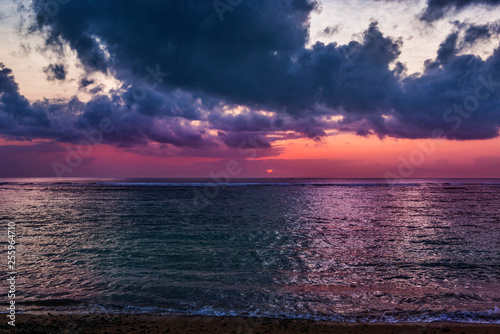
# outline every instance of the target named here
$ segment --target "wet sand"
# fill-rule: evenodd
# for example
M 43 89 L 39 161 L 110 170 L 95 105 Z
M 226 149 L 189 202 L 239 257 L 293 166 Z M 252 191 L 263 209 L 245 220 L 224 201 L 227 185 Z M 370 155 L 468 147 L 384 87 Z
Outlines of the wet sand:
M 259 334 L 328 333 L 341 333 L 350 334 L 367 333 L 380 334 L 384 333 L 392 334 L 454 333 L 461 334 L 476 333 L 487 334 L 500 333 L 500 325 L 486 324 L 473 324 L 438 322 L 434 323 L 370 324 L 361 323 L 351 324 L 320 321 L 231 317 L 187 316 L 130 315 L 106 314 L 72 315 L 41 315 L 17 314 L 15 328 L 7 324 L 7 320 L 0 327 L 0 333 L 41 333 L 45 334 L 60 333 L 170 333 L 218 333 Z

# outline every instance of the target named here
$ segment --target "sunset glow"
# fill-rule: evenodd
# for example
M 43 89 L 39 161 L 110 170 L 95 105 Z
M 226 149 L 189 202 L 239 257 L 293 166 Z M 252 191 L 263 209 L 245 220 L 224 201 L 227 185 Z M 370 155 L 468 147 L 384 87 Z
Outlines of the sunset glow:
M 383 178 L 411 160 L 411 173 L 402 173 L 410 177 L 500 177 L 498 146 L 500 74 L 497 64 L 499 36 L 491 22 L 500 14 L 500 8 L 461 8 L 453 15 L 464 24 L 434 18 L 430 13 L 441 13 L 442 7 L 426 7 L 424 0 L 400 7 L 385 1 L 366 3 L 360 0 L 349 5 L 334 1 L 323 1 L 321 11 L 308 7 L 295 19 L 310 22 L 310 26 L 286 22 L 286 41 L 242 39 L 216 44 L 229 58 L 223 61 L 210 47 L 190 54 L 187 67 L 158 43 L 153 34 L 149 40 L 127 28 L 127 16 L 115 18 L 113 24 L 92 32 L 95 55 L 78 48 L 89 33 L 86 24 L 94 18 L 81 18 L 82 31 L 73 35 L 57 22 L 72 10 L 72 4 L 61 4 L 52 22 L 32 29 L 21 45 L 13 28 L 21 19 L 13 14 L 0 21 L 0 29 L 5 37 L 0 43 L 1 71 L 5 102 L 0 102 L 0 151 L 5 162 L 0 165 L 0 176 L 122 176 L 209 177 L 234 159 L 243 167 L 237 177 L 338 177 Z M 243 10 L 238 6 L 237 14 L 222 21 L 213 21 L 207 28 L 213 36 L 225 34 Z M 64 42 L 64 54 L 52 48 L 42 49 L 45 30 L 51 30 Z M 257 27 L 253 18 L 245 16 L 250 29 L 262 29 L 271 37 L 274 33 L 274 23 Z M 112 29 L 127 31 L 130 43 L 116 39 Z M 14 2 L 6 1 L 1 8 L 5 13 L 16 13 Z M 173 44 L 181 38 L 177 29 L 166 34 Z M 262 58 L 253 62 L 255 52 L 249 45 L 260 47 Z M 28 12 L 44 11 L 35 2 Z M 217 18 L 216 10 L 208 8 L 208 17 Z M 230 64 L 218 68 L 208 62 Z M 293 64 L 301 58 L 300 69 Z M 322 53 L 327 60 L 319 65 Z M 196 43 L 187 48 L 196 51 Z M 285 81 L 289 87 L 281 92 Z M 28 44 L 33 51 L 25 53 Z M 466 72 L 470 79 L 462 80 Z M 240 65 L 240 72 L 232 71 Z

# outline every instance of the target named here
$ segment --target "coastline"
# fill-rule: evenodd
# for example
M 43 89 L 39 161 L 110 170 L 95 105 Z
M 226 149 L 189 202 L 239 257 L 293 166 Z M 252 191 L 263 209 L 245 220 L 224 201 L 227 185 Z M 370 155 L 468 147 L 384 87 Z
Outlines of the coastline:
M 158 315 L 135 314 L 48 314 L 17 314 L 15 328 L 5 323 L 0 326 L 0 332 L 25 333 L 139 333 L 230 333 L 247 334 L 266 333 L 270 334 L 301 333 L 330 333 L 349 334 L 371 333 L 375 334 L 390 333 L 420 334 L 425 333 L 449 333 L 482 334 L 500 332 L 500 324 L 487 324 L 444 322 L 418 323 L 346 323 L 293 319 L 254 318 L 222 316 Z

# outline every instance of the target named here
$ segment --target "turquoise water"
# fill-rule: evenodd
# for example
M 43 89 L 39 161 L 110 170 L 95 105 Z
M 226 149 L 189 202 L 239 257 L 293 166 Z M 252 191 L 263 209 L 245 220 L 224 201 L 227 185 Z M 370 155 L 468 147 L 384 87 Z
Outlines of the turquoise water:
M 325 319 L 344 321 L 422 321 L 445 320 L 500 323 L 500 180 L 409 180 L 390 185 L 381 180 L 237 180 L 230 184 L 216 184 L 206 180 L 129 179 L 113 180 L 67 179 L 2 179 L 0 183 L 0 224 L 7 232 L 7 221 L 15 222 L 17 233 L 18 310 L 25 312 L 148 312 L 190 314 L 239 315 Z M 6 253 L 2 260 L 6 269 Z

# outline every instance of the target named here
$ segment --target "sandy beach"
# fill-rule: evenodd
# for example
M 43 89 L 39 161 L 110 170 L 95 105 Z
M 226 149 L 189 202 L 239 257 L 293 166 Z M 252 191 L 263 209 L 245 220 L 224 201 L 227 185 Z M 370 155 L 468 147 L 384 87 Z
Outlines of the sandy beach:
M 439 322 L 429 323 L 411 323 L 389 324 L 377 323 L 373 324 L 359 323 L 340 323 L 319 321 L 255 318 L 192 316 L 178 316 L 174 315 L 162 316 L 155 315 L 105 314 L 71 315 L 56 315 L 52 314 L 44 315 L 19 314 L 16 318 L 16 324 L 15 328 L 6 324 L 1 325 L 1 333 L 70 333 L 74 334 L 83 333 L 222 333 L 254 334 L 263 333 L 271 334 L 300 333 L 348 333 L 352 334 L 367 333 L 380 334 L 384 333 L 419 334 L 425 333 L 492 334 L 500 332 L 500 325 L 490 324 L 474 324 Z

